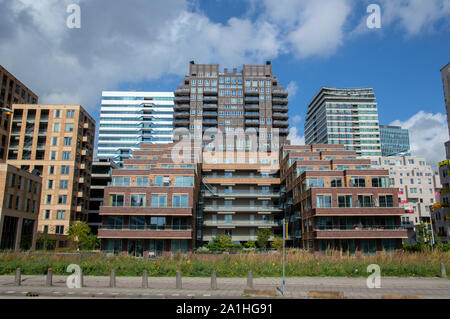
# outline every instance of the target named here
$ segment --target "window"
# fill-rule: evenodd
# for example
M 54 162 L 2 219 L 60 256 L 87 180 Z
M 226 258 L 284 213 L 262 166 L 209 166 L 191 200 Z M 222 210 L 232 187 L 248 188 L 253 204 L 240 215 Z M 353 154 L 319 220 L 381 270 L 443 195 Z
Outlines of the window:
M 175 179 L 175 186 L 180 187 L 192 187 L 193 185 L 193 176 L 176 176 Z
M 357 207 L 373 207 L 372 195 L 358 195 Z
M 124 205 L 124 195 L 122 194 L 110 194 L 109 199 L 109 205 L 115 207 L 123 207 Z
M 52 200 L 52 195 L 46 195 L 46 204 L 51 204 Z
M 62 167 L 61 165 L 61 175 L 68 175 L 70 171 L 70 166 L 63 165 Z
M 352 177 L 351 180 L 351 187 L 365 187 L 365 177 Z
M 133 207 L 145 207 L 146 201 L 146 195 L 144 194 L 132 194 L 130 200 L 132 208 Z
M 71 156 L 71 152 L 69 151 L 65 151 L 63 152 L 63 156 L 62 160 L 70 160 Z
M 188 195 L 173 195 L 173 199 L 172 204 L 173 207 L 188 207 Z
M 154 207 L 158 207 L 162 208 L 167 207 L 167 195 L 153 194 L 152 195 L 152 202 L 151 206 Z
M 60 124 L 58 123 L 54 123 L 53 130 L 53 132 L 59 132 L 60 128 Z
M 155 186 L 170 186 L 170 177 L 168 176 L 155 176 L 155 183 L 154 181 Z
M 130 229 L 145 229 L 145 217 L 143 216 L 131 216 L 130 219 Z
M 372 187 L 388 187 L 387 182 L 387 178 L 385 177 L 372 177 Z
M 69 124 L 65 124 L 65 132 L 73 132 L 74 124 L 72 123 L 67 123 Z
M 53 166 L 49 166 L 48 173 L 49 175 L 53 175 L 55 172 L 55 166 L 51 165 Z
M 57 213 L 56 219 L 62 220 L 65 219 L 65 210 L 58 210 Z
M 75 112 L 75 110 L 67 110 L 66 113 L 66 117 L 69 118 L 74 118 Z
M 150 228 L 153 229 L 164 230 L 166 225 L 166 218 L 164 217 L 151 217 L 150 222 Z
M 332 188 L 333 187 L 342 187 L 342 178 L 331 178 L 330 183 Z
M 322 178 L 306 178 L 305 182 L 304 180 L 303 183 L 303 191 L 305 191 L 311 188 L 312 187 L 324 187 L 324 179 Z
M 44 217 L 42 218 L 46 219 L 50 219 L 51 213 L 51 211 L 49 210 L 45 210 L 44 213 Z
M 54 118 L 60 118 L 61 116 L 61 110 L 54 110 Z
M 113 177 L 113 186 L 130 186 L 130 177 Z
M 64 226 L 62 225 L 57 225 L 55 229 L 55 233 L 58 234 L 64 234 Z
M 393 198 L 393 196 L 391 195 L 380 195 L 379 198 L 379 206 L 382 207 L 394 207 Z
M 53 137 L 52 140 L 52 146 L 57 146 L 58 144 L 58 137 Z
M 71 146 L 72 144 L 72 137 L 64 137 L 64 146 Z
M 56 160 L 57 158 L 57 152 L 55 151 L 51 151 L 50 158 L 50 160 Z
M 225 224 L 232 224 L 232 221 L 233 215 L 225 215 L 224 218 L 225 216 L 224 221 L 225 219 Z
M 68 180 L 60 180 L 60 189 L 68 189 Z
M 67 195 L 58 195 L 58 204 L 66 204 L 67 202 Z
M 139 186 L 148 186 L 148 177 L 137 177 L 136 180 L 136 185 Z
M 331 196 L 329 195 L 317 195 L 317 208 L 331 208 Z
M 343 196 L 338 196 L 338 207 L 341 208 L 351 208 L 352 206 L 352 196 L 350 195 L 341 195 Z

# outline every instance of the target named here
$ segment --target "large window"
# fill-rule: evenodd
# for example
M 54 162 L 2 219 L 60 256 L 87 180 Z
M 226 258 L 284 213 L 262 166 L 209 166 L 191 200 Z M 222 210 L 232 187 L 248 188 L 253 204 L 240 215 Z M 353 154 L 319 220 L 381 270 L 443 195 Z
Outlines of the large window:
M 151 217 L 150 226 L 151 230 L 152 229 L 164 230 L 166 225 L 166 218 L 164 217 Z
M 176 176 L 175 179 L 175 186 L 180 187 L 192 187 L 193 185 L 193 176 Z
M 331 178 L 330 183 L 331 187 L 342 187 L 342 178 Z
M 130 186 L 130 177 L 113 177 L 113 186 Z
M 184 194 L 185 195 L 173 195 L 173 199 L 172 206 L 175 207 L 188 207 L 188 195 Z
M 387 178 L 388 177 L 372 177 L 372 187 L 388 187 Z
M 143 216 L 131 216 L 130 219 L 130 229 L 145 229 L 145 217 Z
M 124 205 L 124 195 L 122 194 L 110 194 L 109 199 L 110 197 L 110 206 L 117 207 L 123 207 Z
M 379 206 L 382 207 L 394 207 L 393 196 L 391 195 L 380 195 L 379 198 Z
M 110 229 L 122 229 L 123 222 L 123 218 L 119 216 L 108 216 L 107 221 L 107 228 Z
M 169 176 L 155 176 L 155 180 L 154 185 L 157 186 L 170 186 L 170 180 Z
M 332 207 L 331 200 L 331 195 L 317 195 L 317 208 L 330 208 Z
M 152 201 L 151 206 L 154 207 L 158 207 L 162 208 L 167 207 L 167 195 L 156 194 L 152 194 Z
M 338 196 L 338 207 L 343 208 L 351 208 L 352 206 L 352 195 L 340 195 L 342 196 Z
M 137 177 L 136 180 L 136 186 L 148 186 L 148 177 Z
M 352 177 L 351 180 L 351 187 L 366 187 L 365 178 L 366 177 Z
M 324 179 L 322 178 L 306 178 L 306 179 L 303 183 L 303 191 L 305 191 L 313 187 L 324 187 Z
M 146 195 L 144 194 L 132 194 L 130 198 L 130 203 L 132 207 L 142 207 L 146 206 Z
M 358 195 L 358 200 L 357 207 L 373 207 L 372 195 Z

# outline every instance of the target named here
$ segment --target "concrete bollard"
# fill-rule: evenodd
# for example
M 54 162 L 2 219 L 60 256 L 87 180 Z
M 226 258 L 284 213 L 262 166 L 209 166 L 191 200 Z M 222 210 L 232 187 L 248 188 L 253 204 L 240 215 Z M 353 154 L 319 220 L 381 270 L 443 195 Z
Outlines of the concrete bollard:
M 52 268 L 49 268 L 47 273 L 46 280 L 46 286 L 52 286 L 52 282 L 53 272 Z
M 20 286 L 21 284 L 21 269 L 19 268 L 17 268 L 15 274 L 15 284 L 16 286 Z
M 116 280 L 115 271 L 113 268 L 110 273 L 110 288 L 115 288 L 116 286 Z
M 247 284 L 247 288 L 249 289 L 253 289 L 254 288 L 253 283 L 252 271 L 250 269 L 248 272 Z
M 143 270 L 142 284 L 142 288 L 148 288 L 148 277 L 147 270 Z
M 182 280 L 180 271 L 177 271 L 176 276 L 176 289 L 182 289 Z
M 447 278 L 446 272 L 446 268 L 444 263 L 442 263 L 440 264 L 441 276 L 443 278 Z
M 217 290 L 217 281 L 216 272 L 214 269 L 211 274 L 211 289 L 213 290 Z

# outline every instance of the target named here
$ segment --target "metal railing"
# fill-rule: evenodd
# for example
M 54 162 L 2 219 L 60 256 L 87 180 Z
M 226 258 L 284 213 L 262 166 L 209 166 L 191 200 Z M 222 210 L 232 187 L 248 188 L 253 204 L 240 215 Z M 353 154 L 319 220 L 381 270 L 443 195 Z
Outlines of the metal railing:
M 185 230 L 189 231 L 193 229 L 190 225 L 149 225 L 145 224 L 147 225 L 103 225 L 99 227 L 99 229 L 114 230 L 152 230 L 156 231 L 177 230 Z
M 407 229 L 403 226 L 399 225 L 356 225 L 352 224 L 354 225 L 331 225 L 333 226 L 321 225 L 317 226 L 313 229 L 316 231 L 346 231 L 350 230 L 357 231 L 369 231 L 398 230 L 403 230 Z

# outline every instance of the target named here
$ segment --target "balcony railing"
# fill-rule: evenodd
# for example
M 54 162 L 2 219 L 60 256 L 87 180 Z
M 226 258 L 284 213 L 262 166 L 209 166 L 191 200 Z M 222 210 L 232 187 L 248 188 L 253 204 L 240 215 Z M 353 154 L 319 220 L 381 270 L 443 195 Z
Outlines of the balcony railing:
M 352 230 L 359 231 L 357 230 L 366 231 L 370 231 L 391 230 L 403 230 L 407 229 L 404 226 L 400 225 L 357 225 L 351 224 L 353 225 L 335 225 L 337 226 L 332 225 L 328 226 L 329 225 L 320 225 L 316 226 L 314 230 L 319 231 L 339 231 L 343 230 L 345 231 Z
M 202 194 L 206 197 L 216 196 L 221 197 L 275 197 L 280 196 L 280 193 L 273 192 L 251 191 L 237 191 L 227 192 L 221 191 L 214 193 L 214 194 L 209 191 L 204 190 Z
M 189 225 L 133 225 L 103 225 L 98 229 L 117 230 L 158 230 L 162 231 L 167 230 L 192 230 L 192 227 Z
M 232 212 L 237 211 L 263 211 L 267 212 L 274 211 L 281 211 L 283 210 L 279 207 L 275 206 L 257 206 L 253 205 L 252 207 L 249 203 L 249 205 L 238 205 L 232 206 L 220 205 L 222 206 L 215 205 L 217 206 L 211 205 L 206 205 L 205 204 L 204 211 L 222 211 L 226 212 L 228 211 Z
M 278 175 L 234 175 L 236 174 L 230 175 L 219 175 L 215 174 L 211 175 L 205 175 L 207 174 L 203 175 L 203 178 L 231 178 L 229 179 L 238 178 L 244 178 L 248 179 L 259 178 L 267 179 L 268 178 L 280 178 L 280 176 Z
M 207 226 L 230 227 L 275 227 L 282 226 L 282 222 L 266 221 L 268 222 L 260 221 L 253 221 L 255 222 L 247 221 L 234 221 L 230 222 L 216 221 L 217 222 L 211 221 L 205 221 L 204 220 L 203 225 Z

